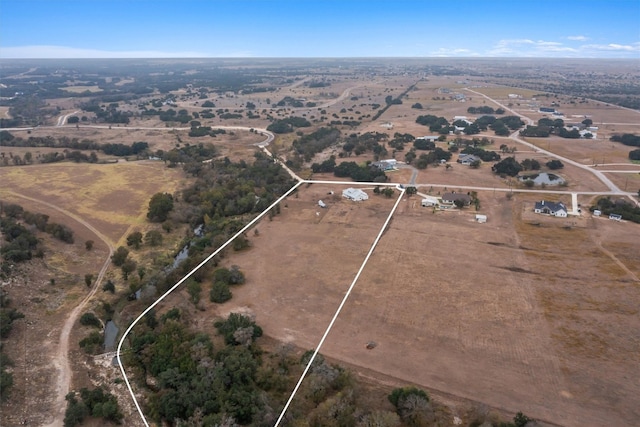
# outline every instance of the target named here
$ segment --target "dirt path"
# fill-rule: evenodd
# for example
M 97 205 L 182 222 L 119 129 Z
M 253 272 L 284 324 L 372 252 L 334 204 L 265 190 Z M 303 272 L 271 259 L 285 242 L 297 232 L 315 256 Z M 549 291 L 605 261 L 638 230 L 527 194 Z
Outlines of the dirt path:
M 607 256 L 614 262 L 632 278 L 635 282 L 640 282 L 640 278 L 621 261 L 611 252 L 605 248 L 602 244 L 602 238 L 598 235 L 592 234 L 591 239 L 596 245 L 599 250 Z M 593 224 L 597 224 L 596 219 L 592 219 Z M 595 228 L 597 229 L 597 225 Z
M 81 312 L 99 289 L 104 276 L 110 264 L 110 259 L 114 249 L 110 240 L 90 224 L 80 217 L 57 206 L 47 202 L 26 196 L 11 191 L 11 195 L 37 203 L 45 205 L 71 218 L 87 228 L 106 244 L 109 249 L 109 254 L 104 263 L 90 292 L 85 297 L 70 313 L 61 330 L 57 351 L 54 356 L 52 363 L 58 372 L 58 378 L 55 385 L 55 398 L 52 410 L 53 420 L 43 427 L 58 427 L 63 425 L 64 415 L 66 406 L 65 401 L 65 396 L 69 392 L 72 372 L 68 356 L 69 352 L 69 339 L 72 328 Z

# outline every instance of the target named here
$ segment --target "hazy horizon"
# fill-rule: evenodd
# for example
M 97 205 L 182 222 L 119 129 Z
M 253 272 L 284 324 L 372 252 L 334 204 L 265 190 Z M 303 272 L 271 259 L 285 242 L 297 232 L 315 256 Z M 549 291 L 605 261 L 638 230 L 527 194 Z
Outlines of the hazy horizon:
M 376 1 L 344 0 L 340 1 L 244 0 L 235 1 L 115 0 L 78 1 L 4 0 L 0 17 L 0 59 L 15 59 L 240 58 L 579 58 L 640 59 L 640 1 L 571 0 L 541 1 L 533 4 L 503 0 L 485 1 L 457 0 L 436 3 L 416 0 Z

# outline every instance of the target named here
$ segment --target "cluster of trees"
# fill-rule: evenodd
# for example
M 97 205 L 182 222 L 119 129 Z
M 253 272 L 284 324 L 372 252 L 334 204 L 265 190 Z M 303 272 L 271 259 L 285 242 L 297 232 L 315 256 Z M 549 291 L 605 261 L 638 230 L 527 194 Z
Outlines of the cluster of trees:
M 549 161 L 545 164 L 548 168 L 552 170 L 556 170 L 564 168 L 564 164 L 559 160 L 555 159 L 550 161 Z
M 377 168 L 366 164 L 364 165 L 360 165 L 355 162 L 342 162 L 334 168 L 333 172 L 336 177 L 348 177 L 357 182 L 386 182 L 387 178 L 384 172 Z
M 384 143 L 388 138 L 387 133 L 371 132 L 367 132 L 360 135 L 354 133 L 349 135 L 345 140 L 343 147 L 343 150 L 347 157 L 352 155 L 350 154 L 360 155 L 369 151 L 373 152 L 375 160 L 387 155 L 387 150 Z
M 336 158 L 333 154 L 329 158 L 321 163 L 314 163 L 310 166 L 313 173 L 329 173 L 333 172 L 336 165 Z
M 458 120 L 451 125 L 444 117 L 437 117 L 433 115 L 425 115 L 417 117 L 416 122 L 429 127 L 430 131 L 442 134 L 447 134 L 454 131 L 456 126 L 463 129 L 463 133 L 470 135 L 476 134 L 485 131 L 489 128 L 493 130 L 496 135 L 505 136 L 509 135 L 510 130 L 516 130 L 523 126 L 524 122 L 517 116 L 506 116 L 499 118 L 493 116 L 485 115 L 480 117 L 470 124 L 463 120 Z
M 547 137 L 554 134 L 564 138 L 573 139 L 582 138 L 579 130 L 574 128 L 574 129 L 569 130 L 564 127 L 564 121 L 560 119 L 541 118 L 543 119 L 538 120 L 537 126 L 528 126 L 520 132 L 520 135 L 527 137 Z M 591 119 L 586 119 L 581 122 L 585 126 L 589 126 L 593 123 Z M 593 135 L 586 133 L 583 137 L 589 138 Z
M 411 149 L 408 153 L 405 154 L 405 161 L 409 164 L 413 164 L 419 169 L 423 169 L 427 168 L 431 164 L 439 164 L 443 160 L 447 161 L 451 159 L 453 153 L 446 151 L 439 147 L 436 147 L 432 150 L 425 154 L 421 154 L 418 156 L 415 151 L 415 149 Z
M 615 142 L 619 142 L 625 145 L 629 146 L 640 147 L 640 135 L 630 134 L 623 134 L 621 135 L 617 134 L 611 136 L 610 140 Z
M 290 106 L 290 107 L 299 108 L 304 107 L 304 106 L 303 102 L 292 97 L 288 96 L 287 96 L 282 99 L 282 100 L 278 101 L 275 105 L 279 107 Z
M 331 146 L 336 145 L 340 139 L 341 133 L 338 129 L 330 127 L 322 127 L 312 133 L 305 135 L 303 135 L 293 141 L 293 147 L 295 151 L 305 162 L 309 162 L 313 157 L 316 154 Z M 293 165 L 297 170 L 301 165 L 293 159 Z
M 38 250 L 39 240 L 33 232 L 25 227 L 22 223 L 34 226 L 38 230 L 52 235 L 53 237 L 66 243 L 74 243 L 73 231 L 68 227 L 62 224 L 49 222 L 49 216 L 44 214 L 30 212 L 23 209 L 20 205 L 2 202 L 0 202 L 0 230 L 6 242 L 0 249 L 0 253 L 5 261 L 18 262 L 30 260 L 35 252 L 37 256 L 42 257 L 43 255 L 42 250 Z M 3 262 L 3 270 L 7 268 Z
M 119 110 L 119 103 L 110 103 L 106 108 L 101 106 L 95 102 L 91 102 L 86 104 L 81 105 L 81 110 L 94 113 L 99 121 L 117 124 L 128 124 L 133 113 L 129 111 L 125 111 Z
M 491 161 L 497 161 L 501 159 L 501 157 L 498 153 L 494 151 L 486 150 L 477 146 L 471 145 L 466 146 L 461 152 L 463 154 L 471 154 L 476 156 L 480 158 L 481 160 L 486 162 Z
M 252 320 L 235 313 L 227 319 L 216 323 L 216 327 L 225 338 L 226 345 L 216 351 L 208 335 L 192 333 L 183 324 L 182 313 L 175 309 L 157 321 L 153 312 L 147 315 L 147 321 L 133 332 L 131 339 L 131 351 L 126 356 L 126 364 L 135 367 L 143 384 L 148 384 L 153 377 L 156 385 L 149 389 L 148 408 L 150 417 L 158 422 L 165 422 L 171 425 L 189 420 L 195 425 L 212 425 L 231 420 L 238 423 L 247 424 L 261 417 L 265 403 L 262 398 L 264 394 L 258 384 L 258 370 L 262 359 L 252 340 L 262 333 Z
M 468 107 L 467 112 L 471 114 L 484 114 L 482 115 L 496 114 L 501 115 L 505 113 L 505 109 L 499 108 L 495 110 L 491 107 L 487 106 L 480 106 L 478 107 Z
M 389 147 L 391 147 L 396 150 L 400 151 L 404 150 L 404 145 L 411 142 L 417 139 L 412 134 L 404 133 L 404 134 L 396 132 L 393 137 L 388 143 Z
M 245 282 L 245 278 L 244 274 L 237 265 L 232 265 L 230 269 L 222 268 L 217 269 L 213 274 L 212 284 L 210 292 L 210 301 L 217 303 L 223 303 L 232 298 L 232 294 L 230 290 L 230 286 L 244 284 Z
M 64 419 L 64 427 L 73 427 L 82 424 L 86 417 L 100 418 L 120 425 L 123 415 L 120 409 L 116 397 L 112 394 L 106 391 L 102 387 L 98 387 L 92 390 L 86 388 L 82 388 L 79 393 L 80 400 L 78 400 L 76 392 L 71 392 L 66 395 L 67 406 Z
M 640 223 L 640 207 L 635 206 L 624 199 L 612 200 L 609 196 L 598 199 L 595 205 L 590 208 L 591 211 L 596 210 L 600 210 L 604 215 L 617 214 L 621 215 L 623 219 L 631 221 L 636 223 Z
M 305 127 L 309 127 L 312 125 L 306 118 L 293 116 L 288 118 L 275 120 L 267 127 L 269 131 L 280 134 L 293 132 L 295 128 Z
M 628 156 L 630 160 L 633 160 L 640 161 L 640 149 L 636 149 L 629 152 Z
M 522 165 L 513 157 L 506 157 L 506 158 L 497 163 L 492 166 L 492 171 L 500 175 L 512 176 L 513 177 L 517 176 L 523 169 Z
M 442 117 L 438 117 L 434 115 L 421 115 L 416 118 L 416 123 L 426 126 L 428 126 L 431 132 L 437 132 L 443 134 L 448 134 L 450 130 L 450 125 L 446 118 Z
M 5 340 L 9 337 L 14 321 L 24 317 L 24 314 L 11 307 L 11 302 L 5 289 L 0 288 L 0 339 Z M 3 352 L 3 347 L 0 345 L 0 401 L 4 401 L 9 397 L 11 389 L 13 385 L 13 375 L 10 368 L 13 363 L 9 357 Z
M 148 210 L 147 215 L 147 219 L 151 222 L 163 222 L 167 220 L 169 213 L 173 210 L 174 204 L 174 200 L 172 195 L 168 193 L 155 193 L 151 198 L 149 202 Z

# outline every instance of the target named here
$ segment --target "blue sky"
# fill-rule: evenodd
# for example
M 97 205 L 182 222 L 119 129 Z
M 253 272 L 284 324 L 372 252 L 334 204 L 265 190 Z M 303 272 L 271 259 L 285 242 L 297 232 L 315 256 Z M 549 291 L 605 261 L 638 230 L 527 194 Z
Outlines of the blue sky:
M 640 0 L 493 0 L 386 0 L 251 0 L 0 0 L 0 58 L 110 58 L 155 57 L 503 57 L 541 57 L 640 58 Z

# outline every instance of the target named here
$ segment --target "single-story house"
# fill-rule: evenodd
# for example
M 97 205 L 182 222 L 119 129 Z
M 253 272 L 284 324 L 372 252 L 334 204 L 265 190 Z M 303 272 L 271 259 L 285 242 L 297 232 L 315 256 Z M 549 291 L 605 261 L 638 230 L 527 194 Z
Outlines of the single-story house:
M 457 162 L 462 164 L 465 165 L 471 165 L 473 162 L 482 160 L 479 157 L 472 154 L 460 154 L 457 160 Z
M 476 214 L 475 216 L 475 220 L 479 223 L 486 223 L 487 221 L 487 217 L 486 215 Z
M 613 214 L 613 213 L 609 215 L 609 219 L 612 220 L 621 221 L 622 219 L 622 215 L 618 214 Z
M 387 171 L 396 169 L 396 165 L 397 163 L 394 159 L 393 161 L 389 160 L 384 160 L 380 161 L 371 163 L 371 166 L 373 166 L 381 170 L 382 171 Z
M 432 196 L 426 196 L 422 199 L 421 203 L 421 207 L 434 207 L 439 205 L 440 204 L 440 200 L 436 197 Z
M 343 189 L 342 196 L 350 200 L 357 201 L 361 201 L 368 200 L 368 195 L 363 190 L 352 188 L 348 188 L 344 190 Z
M 440 136 L 438 135 L 426 135 L 428 136 L 423 136 L 415 138 L 417 140 L 423 140 L 431 142 L 437 142 Z
M 462 193 L 448 192 L 450 193 L 445 193 L 442 197 L 442 207 L 446 209 L 455 205 L 455 201 L 459 200 L 463 202 L 465 206 L 469 206 L 471 202 L 471 198 L 469 195 Z
M 535 203 L 534 212 L 536 213 L 550 215 L 558 217 L 566 218 L 568 212 L 567 208 L 563 203 L 559 202 L 557 203 L 545 201 L 544 200 Z
M 593 216 L 599 217 L 600 215 L 601 217 L 602 212 L 599 210 L 594 210 L 593 212 Z

